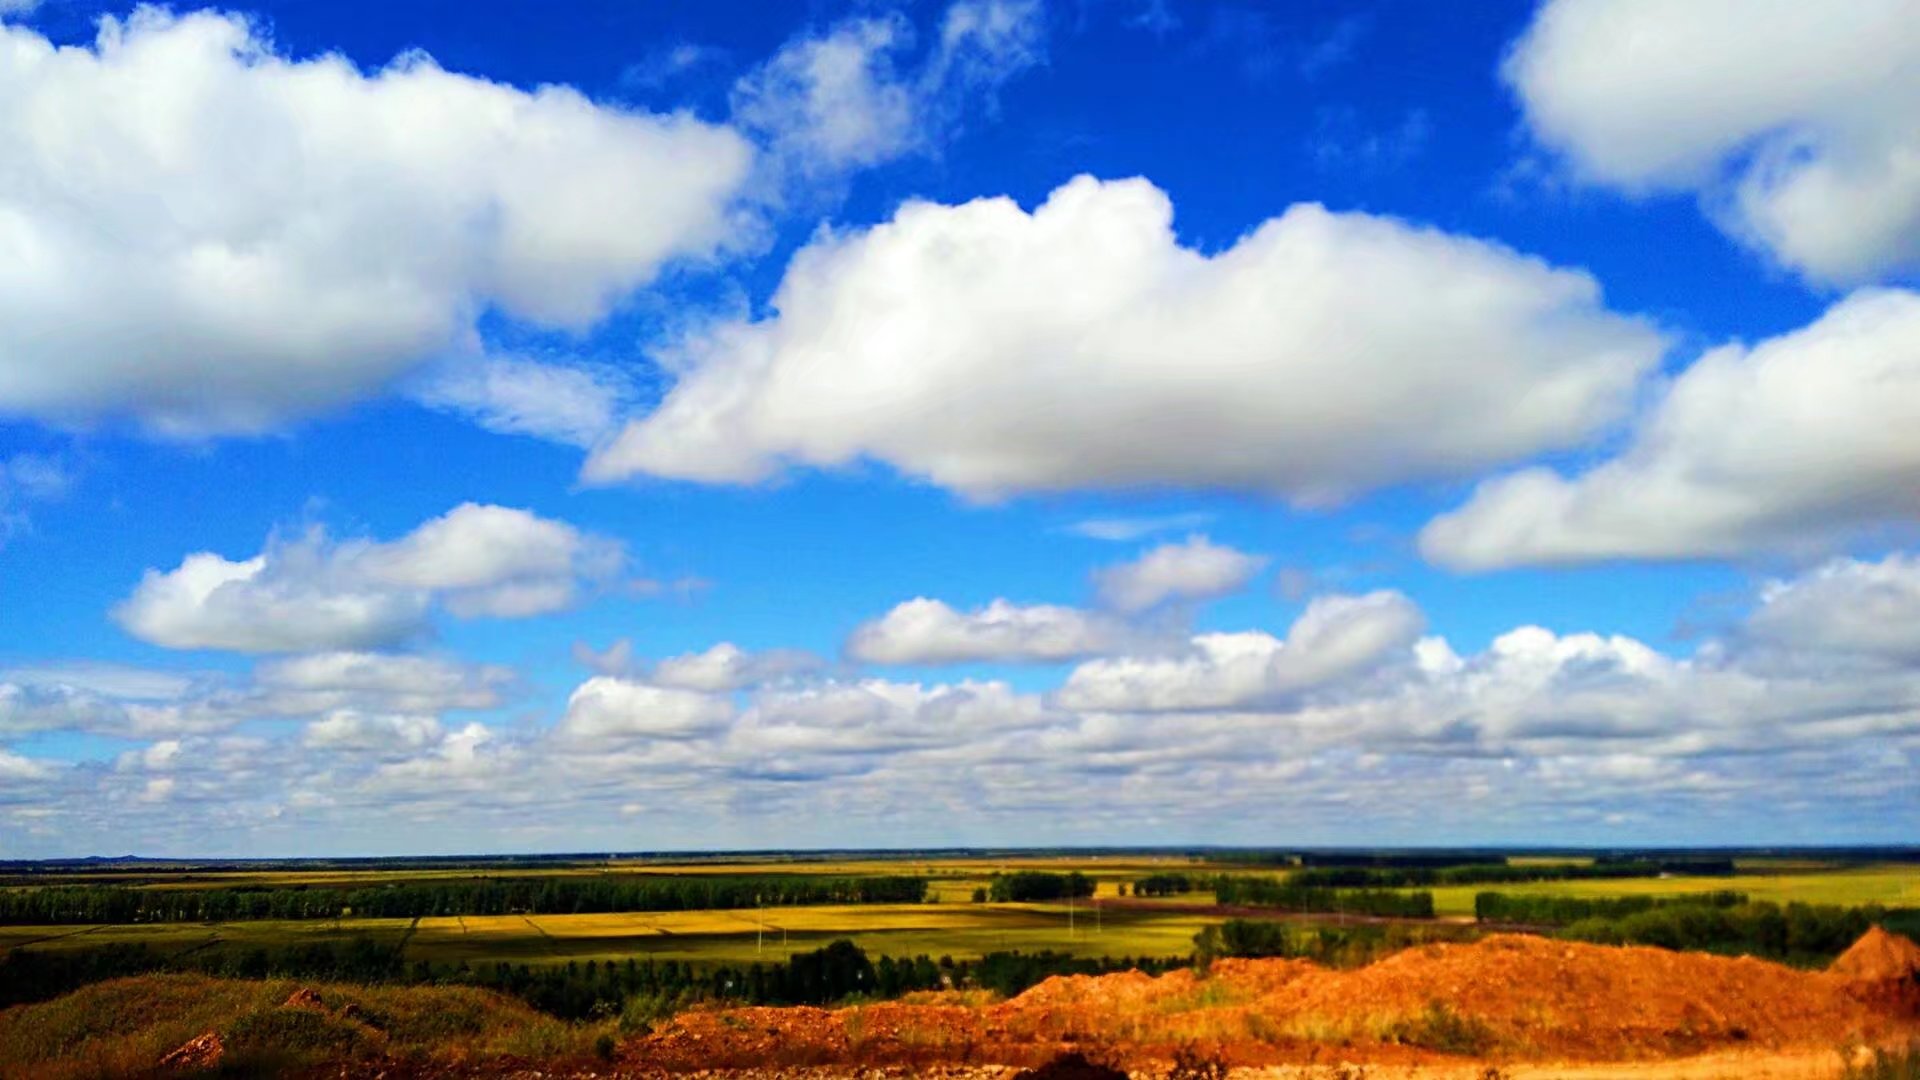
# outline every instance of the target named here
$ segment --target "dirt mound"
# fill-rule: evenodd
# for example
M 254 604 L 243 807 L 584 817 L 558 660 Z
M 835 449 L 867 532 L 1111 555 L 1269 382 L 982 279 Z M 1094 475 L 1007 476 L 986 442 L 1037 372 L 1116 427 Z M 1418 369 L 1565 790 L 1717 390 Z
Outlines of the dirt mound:
M 163 1070 L 206 1070 L 218 1065 L 226 1053 L 221 1039 L 217 1033 L 207 1032 L 189 1041 L 161 1058 L 157 1065 Z
M 1874 926 L 1828 967 L 1829 972 L 1849 979 L 1863 981 L 1889 981 L 1913 978 L 1920 974 L 1920 945 L 1906 937 Z
M 296 1007 L 300 1008 L 325 1009 L 324 1001 L 317 992 L 307 987 L 302 987 L 295 990 L 283 1003 L 283 1007 Z
M 1859 1004 L 1819 976 L 1751 958 L 1732 958 L 1643 947 L 1607 947 L 1503 934 L 1469 945 L 1434 945 L 1404 951 L 1351 972 L 1317 971 L 1258 1001 L 1252 1008 L 1273 1017 L 1360 1018 L 1346 1026 L 1352 1034 L 1458 1053 L 1537 1050 L 1598 1059 L 1691 1052 L 1750 1042 L 1774 1046 L 1812 1044 L 1850 1035 L 1870 1023 Z
M 1920 1034 L 1920 1016 L 1883 995 L 1862 994 L 1854 982 L 1762 961 L 1639 947 L 1610 947 L 1501 934 L 1473 944 L 1435 944 L 1403 951 L 1362 969 L 1332 970 L 1299 960 L 1219 961 L 1206 976 L 1182 969 L 1157 978 L 1137 973 L 1053 978 L 1010 1000 L 983 1006 L 883 1003 L 844 1009 L 745 1009 L 688 1012 L 630 1050 L 632 1062 L 766 1064 L 988 1062 L 1039 1067 L 1062 1053 L 1078 1052 L 1128 1068 L 1163 1063 L 1183 1048 L 1198 1048 L 1235 1065 L 1298 1064 L 1334 1047 L 1380 1064 L 1462 1059 L 1617 1061 L 1722 1052 L 1814 1048 Z
M 1059 1056 L 1038 1067 L 1021 1071 L 1014 1076 L 1013 1080 L 1128 1080 L 1128 1074 L 1123 1071 L 1091 1061 L 1081 1053 L 1071 1052 Z

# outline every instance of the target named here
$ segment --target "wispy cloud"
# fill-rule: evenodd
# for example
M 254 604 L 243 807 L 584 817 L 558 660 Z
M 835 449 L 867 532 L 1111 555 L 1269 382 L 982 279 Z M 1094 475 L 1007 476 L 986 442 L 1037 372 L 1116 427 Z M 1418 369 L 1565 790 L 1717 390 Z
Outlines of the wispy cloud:
M 1212 523 L 1217 516 L 1209 512 L 1183 512 L 1149 516 L 1091 518 L 1072 523 L 1063 527 L 1061 531 L 1091 539 L 1113 542 L 1131 542 L 1161 533 L 1197 529 Z

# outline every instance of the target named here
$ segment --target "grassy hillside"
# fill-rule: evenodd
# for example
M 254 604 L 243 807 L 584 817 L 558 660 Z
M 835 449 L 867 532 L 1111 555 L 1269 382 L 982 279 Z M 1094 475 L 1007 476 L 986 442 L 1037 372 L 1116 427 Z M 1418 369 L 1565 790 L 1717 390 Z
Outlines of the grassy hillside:
M 51 1001 L 0 1011 L 0 1078 L 7 1080 L 72 1080 L 150 1075 L 164 1054 L 209 1031 L 219 1034 L 236 1075 L 259 1074 L 277 1067 L 378 1055 L 398 1057 L 510 1056 L 549 1060 L 586 1057 L 599 1029 L 558 1021 L 510 998 L 463 986 L 397 988 L 317 985 L 321 1008 L 284 1004 L 301 984 L 281 980 L 241 981 L 186 975 L 159 975 L 102 982 Z

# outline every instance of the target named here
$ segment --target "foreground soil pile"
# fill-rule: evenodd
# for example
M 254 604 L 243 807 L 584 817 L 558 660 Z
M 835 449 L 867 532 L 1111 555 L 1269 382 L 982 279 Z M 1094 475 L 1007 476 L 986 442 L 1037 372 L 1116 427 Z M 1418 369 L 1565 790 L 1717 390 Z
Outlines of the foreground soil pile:
M 1873 982 L 1908 979 L 1920 972 L 1920 945 L 1901 935 L 1891 933 L 1874 926 L 1828 968 L 1830 973 L 1852 980 Z
M 1623 1061 L 1731 1051 L 1830 1050 L 1850 1042 L 1885 1042 L 1920 1035 L 1920 1017 L 1884 985 L 1913 983 L 1918 948 L 1902 937 L 1871 935 L 1829 972 L 1804 972 L 1764 961 L 1642 948 L 1613 948 L 1514 935 L 1408 950 L 1361 969 L 1340 972 L 1297 960 L 1221 961 L 1205 977 L 1183 971 L 1156 978 L 1136 973 L 1052 979 L 1007 1002 L 977 1007 L 931 999 L 836 1010 L 760 1008 L 687 1013 L 622 1053 L 631 1063 L 675 1067 L 960 1061 L 1036 1064 L 1076 1047 L 1122 1065 L 1168 1060 L 1184 1049 L 1197 1049 L 1237 1066 L 1321 1060 L 1331 1049 L 1390 1066 L 1464 1057 L 1511 1061 Z
M 942 1080 L 1008 1080 L 1027 1068 L 1033 1080 L 1110 1080 L 1117 1069 L 1138 1076 L 1217 1080 L 1229 1064 L 1237 1080 L 1269 1077 L 1290 1080 L 1482 1080 L 1491 1061 L 1506 1080 L 1825 1080 L 1838 1074 L 1843 1047 L 1902 1045 L 1920 1038 L 1920 945 L 1875 930 L 1820 973 L 1750 959 L 1579 944 L 1513 935 L 1410 949 L 1358 970 L 1332 970 L 1299 960 L 1222 961 L 1206 973 L 1056 978 L 1006 1002 L 952 992 L 847 1008 L 695 1009 L 642 1036 L 619 1035 L 615 1024 L 567 1025 L 506 997 L 463 986 L 380 987 L 154 976 L 104 982 L 48 1002 L 0 1010 L 0 1080 L 208 1075 L 377 1076 L 390 1080 L 724 1076 L 731 1080 L 837 1080 L 932 1077 Z

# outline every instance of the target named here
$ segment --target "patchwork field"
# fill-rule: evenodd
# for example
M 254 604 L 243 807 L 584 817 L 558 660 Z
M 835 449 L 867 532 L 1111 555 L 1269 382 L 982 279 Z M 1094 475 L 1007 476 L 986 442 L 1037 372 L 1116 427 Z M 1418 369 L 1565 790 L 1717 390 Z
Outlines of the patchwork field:
M 1753 872 L 1745 868 L 1734 877 L 1677 877 L 1558 881 L 1502 885 L 1449 886 L 1432 889 L 1437 914 L 1444 916 L 1471 916 L 1474 910 L 1474 895 L 1485 890 L 1517 894 L 1593 897 L 1678 895 L 1727 889 L 1745 893 L 1753 900 L 1786 903 L 1798 902 L 1850 906 L 1877 904 L 1888 906 L 1920 906 L 1920 866 L 1909 864 L 1886 864 L 1855 868 L 1817 869 L 1802 865 L 1788 872 Z
M 0 953 L 22 947 L 47 952 L 137 942 L 168 956 L 233 953 L 366 938 L 406 960 L 446 964 L 504 961 L 533 965 L 635 957 L 703 963 L 774 962 L 846 937 L 873 955 L 975 958 L 990 952 L 1052 950 L 1082 956 L 1170 956 L 1188 953 L 1195 934 L 1222 917 L 1205 911 L 1210 892 L 1116 905 L 1122 887 L 1150 874 L 1276 874 L 1277 869 L 1170 856 L 1130 858 L 979 858 L 687 861 L 474 869 L 147 870 L 137 874 L 85 873 L 40 876 L 41 884 L 119 883 L 134 889 L 353 887 L 494 877 L 678 877 L 748 873 L 835 876 L 910 874 L 928 877 L 930 903 L 808 906 L 734 910 L 319 920 L 0 927 Z M 1751 859 L 1732 877 L 1683 876 L 1454 886 L 1433 888 L 1437 916 L 1455 921 L 1472 917 L 1475 894 L 1489 889 L 1518 894 L 1593 897 L 1684 894 L 1731 888 L 1765 901 L 1920 907 L 1920 864 L 1831 867 L 1810 859 Z M 1032 904 L 972 903 L 972 896 L 997 874 L 1025 870 L 1080 873 L 1094 880 L 1096 902 Z M 1518 865 L 1578 863 L 1577 857 L 1515 858 Z
M 920 905 L 846 905 L 748 910 L 562 915 L 459 916 L 418 919 L 365 919 L 128 925 L 0 927 L 0 952 L 25 945 L 37 950 L 83 949 L 112 944 L 142 943 L 157 952 L 180 956 L 205 951 L 231 953 L 364 938 L 399 950 L 403 960 L 448 964 L 502 961 L 537 964 L 636 957 L 704 963 L 784 962 L 787 956 L 847 937 L 873 955 L 978 957 L 988 952 L 1050 950 L 1088 956 L 1175 956 L 1191 951 L 1193 935 L 1215 918 L 1134 910 L 1098 911 L 1088 906 L 1024 904 L 924 904 Z

